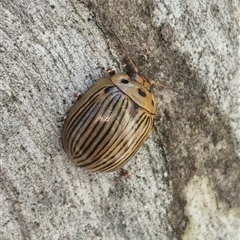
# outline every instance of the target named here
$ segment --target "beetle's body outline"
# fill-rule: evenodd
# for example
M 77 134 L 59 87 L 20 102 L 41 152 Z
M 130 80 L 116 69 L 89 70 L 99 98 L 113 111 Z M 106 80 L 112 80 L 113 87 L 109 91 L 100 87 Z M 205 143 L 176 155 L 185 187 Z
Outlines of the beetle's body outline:
M 130 85 L 126 92 L 136 91 L 131 97 L 123 92 L 125 88 L 121 89 L 113 83 L 111 79 L 101 79 L 88 90 L 74 105 L 70 110 L 67 117 L 64 122 L 62 137 L 63 147 L 68 155 L 76 165 L 93 172 L 105 172 L 114 171 L 121 168 L 134 154 L 138 150 L 142 143 L 148 136 L 152 127 L 156 110 L 154 98 L 152 94 L 147 89 L 137 82 L 133 80 L 126 74 L 117 74 L 112 77 L 115 81 L 118 80 L 118 84 L 123 81 L 122 85 Z M 147 105 L 143 99 L 147 97 L 152 98 Z M 135 103 L 137 95 L 139 99 L 138 103 Z
M 151 92 L 151 88 L 152 82 L 139 73 L 137 68 L 132 61 L 119 39 L 117 38 L 123 47 L 133 68 L 133 72 L 126 74 L 111 74 L 111 78 L 104 78 L 97 81 L 84 95 L 79 98 L 69 111 L 64 123 L 62 133 L 62 141 L 63 147 L 69 158 L 78 166 L 92 172 L 111 172 L 122 168 L 137 151 L 148 136 L 152 128 L 156 112 L 156 106 L 153 94 Z

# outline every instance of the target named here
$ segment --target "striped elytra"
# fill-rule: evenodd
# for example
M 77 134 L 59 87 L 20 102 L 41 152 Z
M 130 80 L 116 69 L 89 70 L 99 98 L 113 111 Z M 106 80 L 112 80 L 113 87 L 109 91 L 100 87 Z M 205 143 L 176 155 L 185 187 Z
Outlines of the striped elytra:
M 130 75 L 124 74 L 119 74 L 115 75 L 110 78 L 105 78 L 100 80 L 91 87 L 73 106 L 68 113 L 68 115 L 64 122 L 62 134 L 62 141 L 64 149 L 69 157 L 76 165 L 93 172 L 109 172 L 121 169 L 138 149 L 149 134 L 152 128 L 156 110 L 154 97 L 150 91 L 151 84 L 146 78 L 139 74 L 135 73 Z
M 62 141 L 63 147 L 69 158 L 78 166 L 92 172 L 111 172 L 122 168 L 140 147 L 151 131 L 156 111 L 156 106 L 153 94 L 151 92 L 151 82 L 138 72 L 137 68 L 132 61 L 119 39 L 117 38 L 126 53 L 127 57 L 133 68 L 133 72 L 126 74 L 111 74 L 111 78 L 103 78 L 96 82 L 84 95 L 79 98 L 69 111 L 64 123 L 62 133 Z

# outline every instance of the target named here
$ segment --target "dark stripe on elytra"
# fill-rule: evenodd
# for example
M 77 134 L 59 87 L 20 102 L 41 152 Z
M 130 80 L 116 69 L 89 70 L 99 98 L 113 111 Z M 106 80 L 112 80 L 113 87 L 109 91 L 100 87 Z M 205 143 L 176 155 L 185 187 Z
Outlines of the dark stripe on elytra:
M 99 139 L 97 143 L 95 143 L 95 145 L 96 147 L 92 149 L 92 151 L 87 151 L 86 153 L 88 152 L 88 155 L 84 157 L 86 158 L 83 160 L 82 161 L 88 160 L 87 159 L 92 157 L 92 159 L 92 161 L 87 163 L 83 165 L 80 166 L 88 166 L 95 162 L 95 159 L 97 159 L 93 157 L 92 156 L 94 152 L 98 147 L 99 143 L 100 145 L 103 140 L 104 142 L 104 138 L 105 138 L 108 133 L 109 135 L 109 130 L 111 129 L 115 122 L 115 119 L 111 119 L 112 123 L 113 124 L 109 125 L 108 129 L 105 129 L 102 134 L 101 132 L 104 127 L 104 126 L 99 130 L 100 134 L 99 136 L 101 136 L 105 131 L 105 134 Z M 114 110 L 119 101 L 120 96 L 114 105 L 112 110 L 114 113 Z M 91 147 L 93 141 L 95 141 L 95 139 L 93 139 L 91 143 L 88 145 Z
M 86 113 L 95 103 L 96 105 L 96 100 L 99 96 L 100 94 L 101 93 L 97 92 L 92 96 L 90 97 L 92 98 L 83 105 L 72 115 L 71 119 L 68 124 L 67 133 L 72 132 L 73 128 L 74 130 L 76 126 L 80 121 L 79 119 L 82 115 L 86 115 Z
M 128 156 L 127 158 L 125 158 L 120 161 L 113 162 L 113 164 L 109 165 L 106 167 L 100 170 L 103 171 L 110 172 L 118 169 L 125 164 L 127 160 L 129 160 Z
M 91 105 L 87 106 L 86 107 L 76 118 L 75 120 L 75 124 L 74 128 L 76 128 L 78 124 L 80 129 L 81 128 L 84 127 L 84 126 L 86 122 L 88 123 L 93 118 L 90 116 L 95 116 L 101 109 L 101 104 L 103 103 L 97 102 L 93 102 Z
M 116 138 L 114 142 L 111 144 L 114 145 L 115 143 L 119 145 L 117 146 L 124 144 L 124 145 L 128 142 L 130 138 L 132 138 L 132 132 L 134 132 L 135 128 L 134 128 L 136 124 L 138 121 L 134 124 L 131 123 L 133 122 L 132 121 L 130 118 L 128 124 L 131 124 L 133 125 L 132 126 L 128 133 L 126 133 L 126 129 L 123 129 L 121 133 L 119 133 L 119 138 Z M 112 156 L 110 155 L 116 150 L 114 149 L 108 149 L 112 151 L 108 151 L 108 157 Z M 125 136 L 121 137 L 122 133 Z M 129 135 L 130 137 L 128 137 Z
M 94 102 L 95 107 L 90 111 L 88 108 L 87 115 L 83 116 L 83 119 L 79 118 L 76 122 L 76 125 L 74 129 L 73 127 L 72 140 L 71 144 L 72 152 L 73 156 L 75 156 L 75 152 L 78 145 L 83 139 L 80 139 L 80 136 L 83 136 L 89 127 L 91 127 L 92 123 L 90 120 L 93 113 L 94 114 L 98 114 L 101 108 L 101 105 L 99 104 L 96 105 Z M 74 143 L 75 141 L 75 145 Z
M 80 118 L 80 116 L 85 115 L 88 110 L 89 112 L 89 106 L 92 102 L 92 105 L 98 103 L 102 103 L 98 101 L 100 100 L 98 99 L 97 99 L 101 94 L 101 92 L 99 92 L 105 88 L 101 88 L 100 90 L 93 95 L 91 97 L 85 104 L 78 109 L 72 117 L 72 120 L 76 114 L 77 116 L 75 117 Z M 107 89 L 115 90 L 120 91 L 117 88 L 113 87 L 108 87 Z M 81 121 L 79 120 L 77 120 L 77 122 L 74 120 L 77 124 Z M 87 105 L 86 107 L 84 106 Z M 80 115 L 79 113 L 80 111 Z
M 81 122 L 82 120 L 85 124 L 86 119 L 90 116 L 91 112 L 90 109 L 93 108 L 92 112 L 97 106 L 96 103 L 93 101 L 91 101 L 87 106 L 86 104 L 84 109 L 81 108 L 81 112 L 77 111 L 75 113 L 71 118 L 71 119 L 68 124 L 66 128 L 66 139 L 69 141 L 71 140 L 69 139 L 75 138 L 75 134 L 77 134 L 76 128 L 80 128 L 78 126 Z M 70 143 L 71 142 L 67 143 L 70 144 L 70 145 L 72 149 L 72 142 Z M 78 114 L 76 113 L 78 112 Z
M 115 130 L 109 138 L 109 139 L 104 145 L 101 149 L 98 150 L 98 152 L 94 154 L 94 152 L 95 152 L 99 145 L 103 142 L 104 142 L 104 140 L 109 133 L 109 131 L 114 125 L 117 119 L 112 119 L 112 123 L 113 124 L 109 125 L 109 128 L 105 130 L 105 134 L 103 135 L 101 139 L 99 139 L 98 143 L 96 145 L 97 147 L 90 152 L 89 153 L 87 157 L 86 155 L 86 159 L 87 159 L 95 154 L 94 155 L 92 163 L 98 161 L 95 159 L 99 159 L 102 157 L 100 156 L 98 157 L 97 155 L 100 153 L 111 140 L 111 139 L 114 135 L 116 131 L 116 128 Z M 122 109 L 120 108 L 117 114 L 113 115 L 116 117 L 118 117 L 119 114 Z M 123 115 L 122 113 L 121 120 L 123 116 Z M 90 163 L 88 164 L 86 165 L 88 165 L 92 164 Z
M 146 119 L 145 117 L 143 124 L 141 124 L 145 127 L 143 128 L 142 129 L 141 134 L 141 138 L 135 138 L 135 141 L 133 142 L 133 146 L 139 146 L 140 144 L 143 140 L 143 139 L 149 131 L 149 129 L 148 131 L 150 124 L 151 126 L 150 119 L 148 116 Z M 137 130 L 136 133 L 137 135 Z
M 88 154 L 85 158 L 78 161 L 78 163 L 83 162 L 81 163 L 87 162 L 84 164 L 79 165 L 82 167 L 86 167 L 96 163 L 99 160 L 97 159 L 101 159 L 102 155 L 98 156 L 97 155 L 101 150 L 96 154 L 93 153 L 98 149 L 98 147 L 103 141 L 104 143 L 104 139 L 107 135 L 111 129 L 114 124 L 115 124 L 115 119 L 111 119 L 112 123 L 111 125 L 105 125 L 109 128 L 103 129 L 103 133 L 102 131 L 101 135 L 99 134 L 100 137 L 102 134 L 102 137 L 97 141 L 99 142 L 95 143 L 95 149 L 94 147 L 91 151 L 89 150 L 85 150 Z M 88 161 L 88 159 L 92 159 L 92 162 Z M 104 145 L 104 146 L 108 144 L 108 142 Z M 88 144 L 91 146 L 92 143 Z M 95 141 L 95 139 L 92 140 Z M 111 137 L 110 140 L 111 142 Z M 102 149 L 104 148 L 103 146 Z M 106 134 L 103 134 L 104 133 Z M 93 156 L 94 155 L 96 156 Z
M 79 113 L 79 115 L 75 117 L 74 121 L 71 122 L 71 124 L 69 124 L 69 128 L 68 131 L 69 135 L 72 135 L 73 132 L 77 132 L 76 129 L 77 128 L 81 128 L 89 119 L 89 118 L 94 111 L 96 111 L 97 108 L 99 108 L 100 103 L 98 103 L 94 102 L 90 104 L 86 106 L 86 107 L 83 111 Z
M 126 139 L 126 129 L 124 128 L 123 127 L 121 133 L 117 128 L 115 132 L 117 132 L 117 133 L 119 137 L 115 139 L 112 143 L 112 145 L 116 144 L 117 145 L 121 144 L 121 139 L 125 139 L 124 138 Z M 107 155 L 104 161 L 105 162 L 109 161 L 108 159 L 110 155 L 109 153 L 109 150 L 111 150 L 111 148 L 109 149 L 105 152 L 104 152 L 102 156 L 98 157 L 100 158 L 104 158 L 104 155 L 108 154 Z M 130 118 L 129 117 L 127 124 L 126 122 L 126 127 L 129 124 L 131 124 L 132 119 Z M 110 153 L 111 153 L 116 149 L 113 149 Z M 125 136 L 120 136 L 123 134 Z M 129 103 L 129 101 L 126 102 Z M 131 129 L 130 131 L 132 131 Z M 123 116 L 124 118 L 124 115 Z
M 131 139 L 134 134 L 132 136 L 132 132 L 136 132 L 142 124 L 142 123 L 146 117 L 146 115 L 145 114 L 141 114 L 135 124 L 132 124 L 132 126 L 128 133 L 126 133 L 126 135 L 124 139 L 123 140 L 125 141 L 120 142 L 120 145 L 124 147 L 129 140 L 130 139 Z M 115 150 L 113 149 L 111 153 Z M 139 120 L 142 119 L 141 121 Z M 139 124 L 137 123 L 140 122 Z
M 74 118 L 79 115 L 79 112 L 82 113 L 82 109 L 85 109 L 87 105 L 88 107 L 91 103 L 96 102 L 96 98 L 99 97 L 100 93 L 104 88 L 103 86 L 101 89 L 100 89 L 92 95 L 90 97 L 88 100 L 89 101 L 87 101 L 78 109 L 76 111 L 72 116 L 71 121 L 69 123 L 70 125 L 72 121 L 75 121 L 72 119 L 76 119 Z M 80 100 L 82 99 L 78 100 L 78 101 L 82 101 Z M 76 103 L 77 105 L 77 102 Z
M 120 118 L 118 122 L 121 123 L 122 120 L 126 113 L 126 111 L 124 111 L 128 108 L 128 100 L 126 99 L 125 98 L 122 102 L 121 106 L 116 116 L 118 116 L 119 113 L 121 113 Z M 112 139 L 114 135 L 115 135 L 119 132 L 120 124 L 118 124 L 110 138 L 109 138 L 110 140 L 104 144 L 102 148 L 97 152 L 95 156 L 97 156 L 100 152 L 104 151 L 103 150 L 109 143 Z M 122 107 L 124 103 L 124 101 L 127 101 L 126 104 L 125 108 L 123 111 Z M 106 132 L 103 138 L 106 137 L 107 133 Z M 114 120 L 113 123 L 111 127 L 115 124 Z M 114 145 L 114 142 L 119 138 L 115 138 L 117 139 L 113 142 Z
M 111 169 L 112 172 L 114 169 L 118 169 L 121 165 L 124 165 L 127 160 L 128 160 L 131 155 L 132 154 L 128 154 L 127 156 L 120 161 L 115 161 L 110 164 L 111 165 L 104 166 L 106 167 L 100 170 L 103 171 L 109 171 Z M 134 152 L 139 146 L 142 140 L 142 138 L 139 138 L 137 142 L 132 142 L 132 145 L 130 146 L 134 147 L 130 149 L 132 150 L 128 152 Z M 147 132 L 148 127 L 145 127 L 142 136 L 145 136 Z M 147 120 L 144 122 L 148 122 L 149 118 L 145 119 Z M 145 126 L 147 126 L 146 123 Z M 111 160 L 113 158 L 112 156 Z M 133 135 L 132 137 L 134 137 Z M 137 139 L 136 137 L 135 139 Z M 125 146 L 124 144 L 123 146 Z
M 114 158 L 114 156 L 109 159 L 104 159 L 104 160 L 100 165 L 99 163 L 96 167 L 95 164 L 93 169 L 98 169 L 96 170 L 101 172 L 102 171 L 106 171 L 104 170 L 109 169 L 109 162 L 110 163 L 111 163 L 110 165 L 112 165 L 112 164 L 117 162 L 111 160 L 115 159 Z M 105 164 L 108 163 L 107 165 Z
M 89 151 L 89 146 L 90 148 L 92 144 L 93 146 L 93 142 L 97 140 L 95 138 L 94 136 L 93 138 L 89 143 L 87 146 L 85 146 L 87 141 L 85 141 L 81 147 L 81 151 L 84 155 L 84 153 Z M 108 103 L 104 110 L 104 112 L 107 110 L 112 103 L 112 102 L 116 101 L 116 103 L 114 104 L 114 108 L 115 107 L 118 101 L 121 96 L 120 94 L 117 100 L 115 100 L 113 97 Z M 96 136 L 97 136 L 102 132 L 105 127 L 107 123 L 108 122 L 104 122 L 101 127 L 95 135 Z M 90 134 L 89 132 L 89 136 L 92 137 L 92 135 L 94 132 L 94 131 L 98 125 L 97 123 L 92 130 Z M 110 96 L 109 96 L 104 100 L 106 101 Z M 79 153 L 76 153 L 76 157 L 77 155 Z
M 87 143 L 87 139 L 84 138 L 86 134 L 86 131 L 91 130 L 87 137 L 90 138 L 92 137 L 92 134 L 98 126 L 99 126 L 97 122 L 94 123 L 92 120 L 94 120 L 97 115 L 98 115 L 101 110 L 103 102 L 100 106 L 97 112 L 94 112 L 94 116 L 91 118 L 87 119 L 88 121 L 88 125 L 83 131 L 81 135 L 82 136 L 81 140 L 80 137 L 76 143 L 74 150 L 74 158 L 80 157 L 83 153 L 84 155 L 84 149 L 83 149 L 86 143 Z M 76 152 L 76 148 L 78 145 L 79 143 L 79 151 Z M 108 99 L 108 96 L 104 99 L 104 100 Z M 81 153 L 79 156 L 79 152 L 81 152 Z M 84 142 L 82 141 L 85 140 Z
M 70 143 L 72 155 L 74 152 L 75 145 L 73 145 L 74 142 L 76 137 L 79 133 L 79 129 L 80 131 L 83 127 L 83 125 L 87 125 L 85 126 L 85 130 L 89 125 L 89 123 L 88 122 L 91 115 L 92 114 L 97 111 L 97 108 L 101 109 L 100 108 L 98 103 L 97 105 L 94 101 L 91 105 L 86 106 L 86 107 L 83 112 L 82 112 L 77 116 L 69 127 L 68 134 L 67 138 Z
M 95 154 L 94 160 L 92 162 L 85 165 L 82 165 L 83 167 L 88 166 L 97 161 L 96 158 L 99 153 L 107 146 L 112 139 L 111 139 L 117 132 L 120 126 L 119 124 L 118 124 L 117 128 L 116 128 L 111 137 L 109 137 L 109 141 L 105 143 L 103 147 L 96 153 Z M 121 111 L 123 110 L 122 107 L 124 103 L 125 100 L 126 102 L 126 99 L 122 99 L 124 100 L 120 102 L 122 102 L 118 112 L 118 113 L 114 115 L 117 117 L 119 116 L 119 113 L 121 113 L 119 122 L 122 120 L 125 114 L 125 111 Z M 98 144 L 102 142 L 106 137 L 109 133 L 109 129 L 110 129 L 112 128 L 115 123 L 116 119 L 112 121 L 112 123 L 108 130 L 106 130 L 104 135 L 102 137 L 98 142 Z M 92 152 L 91 151 L 87 157 L 86 155 L 86 159 L 91 156 L 92 156 L 95 150 L 95 148 Z M 94 165 L 94 168 L 99 166 L 100 165 L 101 165 L 106 162 L 104 161 L 105 162 L 101 162 L 96 165 Z M 125 108 L 126 109 L 128 105 L 128 100 Z M 99 159 L 103 156 L 99 156 L 98 159 Z M 105 152 L 104 153 L 105 155 Z
M 82 146 L 82 150 L 84 153 L 86 149 L 87 150 L 89 147 L 90 146 L 93 144 L 91 143 L 95 141 L 95 136 L 86 147 L 85 145 L 85 149 L 84 150 L 83 148 L 87 141 L 85 141 L 85 142 Z M 114 100 L 115 99 L 110 99 L 112 100 L 108 101 L 107 105 L 103 111 L 104 113 L 107 110 Z M 100 135 L 99 134 L 105 126 L 107 123 L 108 122 L 104 122 L 101 127 L 95 135 L 96 136 Z M 97 122 L 94 127 L 93 129 L 92 127 L 92 131 L 89 134 L 89 138 L 91 138 L 93 133 L 94 133 L 97 126 L 99 126 L 99 125 Z M 106 96 L 108 97 L 104 99 L 104 102 L 108 100 L 107 99 L 111 97 L 112 96 Z
M 134 126 L 136 125 L 134 124 L 123 140 L 126 140 L 121 142 L 120 143 L 121 147 L 119 152 L 121 152 L 123 148 L 127 145 L 126 144 L 129 140 L 128 135 L 130 135 L 130 138 L 134 137 L 130 133 L 135 130 Z M 139 118 L 136 123 L 139 122 L 142 117 L 143 117 L 143 120 L 138 125 L 136 129 L 138 129 L 141 125 L 141 124 L 144 120 L 147 117 L 143 115 L 145 114 L 143 112 Z M 115 161 L 113 162 L 109 165 L 105 166 L 106 167 L 101 170 L 102 171 L 106 169 L 113 168 L 111 167 L 119 161 Z M 109 153 L 108 156 L 110 157 L 111 155 L 115 150 L 116 149 L 112 149 Z M 125 159 L 121 159 L 123 160 L 119 162 L 124 162 L 129 159 L 128 158 L 123 158 Z M 113 158 L 112 156 L 110 159 L 105 159 L 107 160 L 103 162 L 106 162 L 111 161 L 109 160 Z
M 139 145 L 143 140 L 144 137 L 148 134 L 149 130 L 149 125 L 151 127 L 152 126 L 151 119 L 149 118 L 146 119 L 146 125 L 145 123 L 146 126 L 144 132 L 142 134 L 143 137 L 138 139 L 138 142 L 137 140 L 135 145 Z
M 145 128 L 144 127 L 142 134 L 140 135 L 144 137 L 140 138 L 139 138 L 137 142 L 136 141 L 132 143 L 133 148 L 127 150 L 131 154 L 127 154 L 125 157 L 125 158 L 120 161 L 115 161 L 111 163 L 112 164 L 106 166 L 96 170 L 98 171 L 102 171 L 109 172 L 114 171 L 122 167 L 132 156 L 137 151 L 140 146 L 140 145 L 143 140 L 147 135 L 152 125 L 153 120 L 149 117 L 148 117 L 144 120 L 146 120 L 144 124 Z M 113 155 L 108 161 L 111 161 L 114 157 Z M 138 133 L 136 132 L 135 132 L 136 134 Z
M 78 124 L 82 121 L 86 124 L 88 123 L 87 120 L 92 113 L 93 112 L 97 110 L 95 108 L 99 106 L 94 103 L 92 105 L 88 106 L 87 110 L 88 110 L 87 114 L 85 114 L 84 119 L 81 119 L 82 115 L 79 116 L 75 118 L 75 120 L 69 126 L 66 136 L 66 138 L 68 141 L 68 148 L 71 152 L 72 155 L 73 153 L 73 146 L 76 135 L 79 133 L 79 129 L 83 128 L 82 127 L 82 125 Z M 91 109 L 92 108 L 91 112 L 89 109 Z
M 78 140 L 73 147 L 73 145 L 72 145 L 75 139 L 77 135 L 79 135 L 80 130 L 83 128 L 85 130 L 80 134 L 83 135 L 86 129 L 88 129 L 90 124 L 92 124 L 91 121 L 88 121 L 92 118 L 90 117 L 92 112 L 97 111 L 95 115 L 98 113 L 101 108 L 100 102 L 98 100 L 100 99 L 97 99 L 100 95 L 102 93 L 96 92 L 93 96 L 96 96 L 93 98 L 92 96 L 92 98 L 91 102 L 88 101 L 80 108 L 78 110 L 74 115 L 81 110 L 82 110 L 79 115 L 75 117 L 74 121 L 72 122 L 72 126 L 70 126 L 72 130 L 71 134 L 74 130 L 75 134 L 72 138 L 71 145 L 69 146 L 72 146 L 72 153 L 74 156 L 76 145 L 78 144 Z M 99 105 L 99 107 L 98 111 L 97 108 L 92 109 L 90 113 L 88 113 L 90 110 L 95 104 Z M 86 126 L 84 126 L 86 122 L 87 123 L 89 124 Z M 83 108 L 84 105 L 87 105 L 84 109 Z M 76 128 L 78 128 L 77 132 L 76 129 Z M 110 87 L 108 88 L 112 88 L 112 89 L 114 88 Z M 67 134 L 70 136 L 72 136 L 71 135 Z M 117 87 L 116 90 L 118 90 Z M 104 88 L 100 89 L 101 90 Z

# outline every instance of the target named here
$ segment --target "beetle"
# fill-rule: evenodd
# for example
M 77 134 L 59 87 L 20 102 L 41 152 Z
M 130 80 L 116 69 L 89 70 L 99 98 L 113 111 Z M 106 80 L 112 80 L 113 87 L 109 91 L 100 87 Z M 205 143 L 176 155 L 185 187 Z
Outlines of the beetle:
M 98 80 L 83 96 L 82 95 L 70 109 L 63 125 L 62 134 L 62 145 L 69 158 L 77 165 L 91 172 L 111 172 L 122 168 L 137 151 L 148 136 L 152 128 L 156 113 L 156 105 L 154 97 L 151 90 L 152 82 L 139 73 L 138 69 L 133 62 L 121 42 L 120 42 L 133 69 L 129 72 L 121 74 L 116 74 L 112 71 L 109 78 L 105 78 Z

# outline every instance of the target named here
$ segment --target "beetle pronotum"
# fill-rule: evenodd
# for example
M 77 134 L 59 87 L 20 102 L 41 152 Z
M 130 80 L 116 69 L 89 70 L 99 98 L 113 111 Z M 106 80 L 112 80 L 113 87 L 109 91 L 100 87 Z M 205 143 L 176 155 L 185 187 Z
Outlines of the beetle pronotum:
M 128 59 L 134 70 L 127 74 L 115 74 L 108 78 L 99 79 L 84 95 L 79 98 L 69 111 L 64 123 L 62 133 L 62 143 L 65 151 L 70 159 L 78 166 L 92 172 L 109 172 L 121 169 L 140 147 L 143 142 L 148 136 L 152 128 L 156 110 L 156 106 L 153 94 L 151 92 L 151 83 L 148 79 L 141 75 L 127 53 Z

